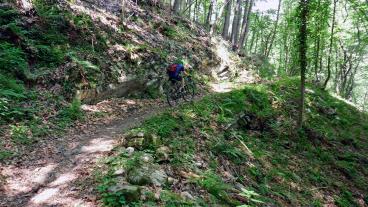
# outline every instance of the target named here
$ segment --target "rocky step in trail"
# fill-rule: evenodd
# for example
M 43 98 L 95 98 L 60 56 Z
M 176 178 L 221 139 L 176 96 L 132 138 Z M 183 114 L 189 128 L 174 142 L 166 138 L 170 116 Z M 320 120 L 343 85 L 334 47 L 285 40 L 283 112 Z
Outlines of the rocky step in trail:
M 86 106 L 82 107 L 89 112 L 87 114 L 101 110 L 108 111 L 110 115 L 103 118 L 88 118 L 87 123 L 81 124 L 77 127 L 61 137 L 49 137 L 37 143 L 33 151 L 26 156 L 24 156 L 12 164 L 1 168 L 1 174 L 4 176 L 5 184 L 1 190 L 0 199 L 0 206 L 8 207 L 31 206 L 97 206 L 93 185 L 87 181 L 83 181 L 90 175 L 97 160 L 107 154 L 114 146 L 123 132 L 165 108 L 166 104 L 159 100 L 143 100 L 115 99 L 102 102 L 96 105 Z

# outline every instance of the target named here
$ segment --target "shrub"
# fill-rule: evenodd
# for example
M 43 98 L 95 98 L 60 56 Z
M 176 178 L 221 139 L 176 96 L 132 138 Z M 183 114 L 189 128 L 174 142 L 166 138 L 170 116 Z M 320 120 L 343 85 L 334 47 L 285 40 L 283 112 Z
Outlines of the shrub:
M 9 43 L 5 42 L 1 43 L 0 44 L 0 72 L 3 74 L 7 74 L 11 76 L 17 75 L 19 76 L 24 74 L 28 67 L 27 62 L 25 59 L 25 55 L 22 50 Z
M 223 139 L 220 139 L 213 147 L 213 152 L 215 152 L 217 154 L 221 154 L 223 155 L 234 162 L 239 164 L 247 160 L 245 159 L 247 158 L 243 151 L 236 147 L 236 143 L 232 143 Z
M 199 185 L 205 189 L 211 194 L 215 196 L 217 198 L 221 200 L 226 200 L 227 196 L 227 195 L 226 191 L 230 189 L 230 186 L 224 183 L 221 178 L 213 172 L 212 171 L 208 171 L 203 174 L 203 179 L 201 179 L 198 181 Z
M 31 141 L 30 136 L 31 138 L 31 133 L 29 128 L 25 125 L 22 124 L 18 125 L 11 125 L 11 137 L 15 143 L 25 144 L 29 144 Z
M 81 104 L 80 100 L 74 99 L 71 104 L 67 107 L 65 109 L 61 110 L 60 114 L 63 120 L 66 121 L 73 121 L 81 119 L 83 116 L 83 112 L 81 109 Z
M 23 117 L 26 110 L 20 106 L 21 101 L 25 100 L 26 98 L 25 91 L 24 87 L 13 79 L 0 74 L 0 117 L 2 121 L 7 121 L 17 119 Z

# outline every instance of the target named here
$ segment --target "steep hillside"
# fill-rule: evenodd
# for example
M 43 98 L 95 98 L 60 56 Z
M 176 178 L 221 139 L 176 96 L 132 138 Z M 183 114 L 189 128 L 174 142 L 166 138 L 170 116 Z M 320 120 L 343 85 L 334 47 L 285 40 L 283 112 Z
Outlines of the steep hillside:
M 112 156 L 106 159 L 99 170 L 104 176 L 100 177 L 98 190 L 104 205 L 109 206 L 235 206 L 243 204 L 251 206 L 368 206 L 368 177 L 368 129 L 367 114 L 362 113 L 353 106 L 321 90 L 308 85 L 306 97 L 306 119 L 304 128 L 300 131 L 295 130 L 296 125 L 298 80 L 288 79 L 272 83 L 257 85 L 248 85 L 243 89 L 221 94 L 207 96 L 194 105 L 186 105 L 164 113 L 148 120 L 142 125 L 125 134 L 121 140 L 120 146 L 116 147 Z
M 87 1 L 65 2 L 37 0 L 25 9 L 14 3 L 0 3 L 0 132 L 2 137 L 0 145 L 0 160 L 10 157 L 18 150 L 17 145 L 30 144 L 58 129 L 64 128 L 83 116 L 79 102 L 92 103 L 114 97 L 136 96 L 152 98 L 160 95 L 160 89 L 164 79 L 166 66 L 180 58 L 187 61 L 192 67 L 193 75 L 204 83 L 216 77 L 216 72 L 221 71 L 229 78 L 236 76 L 234 63 L 242 64 L 240 59 L 228 52 L 226 47 L 221 48 L 221 54 L 213 41 L 222 41 L 215 38 L 211 40 L 203 28 L 182 18 L 171 15 L 165 10 L 152 6 L 143 0 L 137 4 L 130 2 L 125 9 L 127 16 L 123 24 L 119 11 L 119 3 L 114 1 Z M 225 62 L 221 60 L 224 53 L 227 58 Z

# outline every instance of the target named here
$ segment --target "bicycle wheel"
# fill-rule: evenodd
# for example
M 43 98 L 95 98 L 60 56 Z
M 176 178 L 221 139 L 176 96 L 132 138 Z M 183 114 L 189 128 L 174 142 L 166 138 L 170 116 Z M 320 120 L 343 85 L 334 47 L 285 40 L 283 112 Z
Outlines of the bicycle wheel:
M 173 107 L 177 105 L 180 98 L 180 94 L 178 92 L 178 87 L 176 83 L 173 84 L 169 82 L 166 84 L 165 85 L 165 91 L 166 99 L 168 103 L 171 107 Z
M 184 86 L 184 90 L 182 94 L 183 99 L 186 101 L 192 101 L 195 95 L 195 84 L 191 78 L 189 77 L 187 78 L 186 79 L 186 85 Z

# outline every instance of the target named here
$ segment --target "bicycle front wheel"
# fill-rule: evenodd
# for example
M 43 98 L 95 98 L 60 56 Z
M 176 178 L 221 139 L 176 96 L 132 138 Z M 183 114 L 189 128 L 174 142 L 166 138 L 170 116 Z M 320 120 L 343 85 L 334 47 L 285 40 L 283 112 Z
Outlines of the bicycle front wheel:
M 177 105 L 180 98 L 177 92 L 177 89 L 176 84 L 172 85 L 174 84 L 167 83 L 165 86 L 165 94 L 167 102 L 171 107 L 173 107 Z
M 186 85 L 184 86 L 184 90 L 182 96 L 185 101 L 192 101 L 194 99 L 195 93 L 195 85 L 193 81 L 189 78 L 186 81 Z

